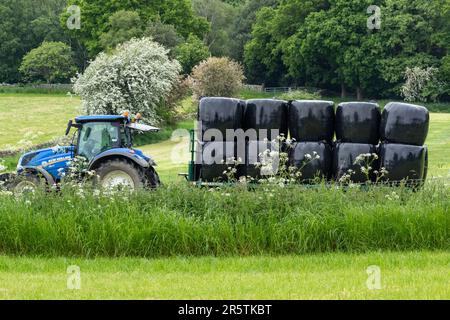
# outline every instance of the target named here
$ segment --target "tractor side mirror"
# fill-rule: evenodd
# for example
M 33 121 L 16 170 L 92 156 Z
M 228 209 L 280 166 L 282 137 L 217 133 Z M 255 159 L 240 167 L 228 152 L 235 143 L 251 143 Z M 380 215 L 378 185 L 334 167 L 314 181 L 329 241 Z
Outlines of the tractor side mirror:
M 79 124 L 73 123 L 73 120 L 69 120 L 66 130 L 65 135 L 67 136 L 70 132 L 70 130 L 72 127 L 79 128 L 82 126 Z
M 73 124 L 73 121 L 71 120 L 69 120 L 66 130 L 65 135 L 67 136 L 69 134 Z

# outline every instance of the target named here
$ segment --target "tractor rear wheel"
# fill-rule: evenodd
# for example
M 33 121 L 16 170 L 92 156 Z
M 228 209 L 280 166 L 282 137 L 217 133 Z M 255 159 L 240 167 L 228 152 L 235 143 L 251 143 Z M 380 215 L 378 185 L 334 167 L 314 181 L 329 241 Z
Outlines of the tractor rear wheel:
M 109 160 L 100 165 L 96 172 L 98 176 L 98 181 L 100 186 L 105 189 L 126 188 L 133 190 L 139 189 L 144 186 L 144 180 L 143 182 L 144 175 L 142 171 L 135 165 L 131 163 L 124 160 Z
M 150 168 L 147 173 L 147 180 L 146 185 L 150 188 L 156 188 L 160 186 L 161 184 L 159 176 L 156 171 L 152 168 Z

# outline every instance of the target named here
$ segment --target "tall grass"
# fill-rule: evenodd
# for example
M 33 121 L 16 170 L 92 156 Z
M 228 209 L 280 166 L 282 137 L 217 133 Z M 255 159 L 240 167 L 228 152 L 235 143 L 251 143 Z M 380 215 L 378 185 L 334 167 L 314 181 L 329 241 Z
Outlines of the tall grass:
M 94 196 L 89 192 L 82 193 L 78 190 L 66 190 L 59 193 L 38 193 L 18 198 L 4 195 L 0 196 L 0 253 L 5 254 L 29 254 L 49 256 L 133 256 L 152 257 L 182 255 L 225 255 L 290 254 L 337 251 L 346 252 L 362 252 L 370 250 L 395 250 L 450 249 L 450 188 L 442 182 L 432 182 L 418 192 L 405 188 L 373 187 L 366 190 L 355 188 L 344 189 L 324 186 L 315 187 L 261 188 L 252 191 L 241 187 L 218 189 L 201 189 L 181 184 L 172 184 L 152 192 L 143 192 L 130 195 L 123 194 Z

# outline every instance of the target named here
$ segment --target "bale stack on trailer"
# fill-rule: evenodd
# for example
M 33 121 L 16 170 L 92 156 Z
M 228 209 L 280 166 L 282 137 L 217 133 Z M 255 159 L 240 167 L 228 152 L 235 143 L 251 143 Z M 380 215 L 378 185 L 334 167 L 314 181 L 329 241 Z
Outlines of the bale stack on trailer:
M 227 177 L 224 173 L 228 168 L 230 159 L 236 159 L 236 146 L 234 138 L 227 138 L 227 130 L 235 130 L 242 129 L 244 106 L 244 102 L 240 100 L 229 98 L 209 97 L 200 99 L 198 117 L 201 127 L 200 148 L 197 148 L 196 157 L 197 171 L 198 173 L 196 178 L 209 182 L 220 181 L 226 181 Z
M 420 182 L 425 180 L 427 175 L 428 157 L 428 152 L 427 148 L 424 144 L 429 130 L 429 112 L 425 107 L 403 103 L 390 103 L 385 106 L 382 116 L 380 130 L 382 142 L 380 148 L 380 154 L 381 166 L 385 168 L 388 172 L 384 179 L 396 182 L 406 179 L 411 182 Z
M 378 170 L 378 160 L 370 155 L 377 153 L 377 146 L 379 142 L 379 128 L 381 113 L 379 106 L 375 103 L 355 102 L 340 103 L 336 110 L 336 140 L 334 148 L 333 161 L 333 175 L 336 180 L 340 180 L 344 175 L 348 176 L 351 181 L 357 183 L 367 182 L 368 179 L 373 179 L 373 171 Z M 357 162 L 357 157 L 361 155 L 366 155 L 366 159 L 371 162 L 371 172 L 366 173 L 362 172 L 362 166 L 368 162 Z
M 315 101 L 309 100 L 287 101 L 272 99 L 256 99 L 245 101 L 229 98 L 213 98 L 201 98 L 199 105 L 199 118 L 202 128 L 196 153 L 195 175 L 191 175 L 195 181 L 206 182 L 224 182 L 230 174 L 223 174 L 231 167 L 227 160 L 241 158 L 243 164 L 236 167 L 234 178 L 239 179 L 242 175 L 257 180 L 265 176 L 276 174 L 278 163 L 264 167 L 269 171 L 262 172 L 260 164 L 263 152 L 272 153 L 276 156 L 280 150 L 280 144 L 272 142 L 282 135 L 294 141 L 288 150 L 289 164 L 300 169 L 301 175 L 300 182 L 309 183 L 317 179 L 342 181 L 343 177 L 354 183 L 365 183 L 369 180 L 376 181 L 379 177 L 380 168 L 384 168 L 384 181 L 395 182 L 405 180 L 409 182 L 424 181 L 427 174 L 428 150 L 424 145 L 429 125 L 429 112 L 424 107 L 403 103 L 388 103 L 382 113 L 378 104 L 366 102 L 348 102 L 339 104 L 335 110 L 333 101 Z
M 288 132 L 287 119 L 287 113 L 288 109 L 287 102 L 283 100 L 267 99 L 255 99 L 247 101 L 244 114 L 244 128 L 246 132 L 255 131 L 255 135 L 249 134 L 246 142 L 245 169 L 241 172 L 241 175 L 257 180 L 265 176 L 275 175 L 278 170 L 278 160 L 276 156 L 280 150 L 280 145 L 275 142 L 278 136 L 283 135 L 286 137 Z M 261 168 L 261 164 L 257 166 L 262 160 L 259 155 L 267 151 L 276 155 L 271 158 L 269 163 L 263 163 L 264 168 Z
M 302 101 L 291 101 L 289 104 L 289 115 L 288 119 L 290 138 L 295 141 L 289 151 L 289 155 L 290 165 L 297 167 L 301 173 L 300 180 L 303 182 L 310 182 L 316 179 L 329 179 L 331 175 L 332 153 L 332 143 L 334 135 L 334 124 L 335 120 L 334 107 L 334 102 L 330 101 L 320 101 L 304 100 Z M 313 157 L 316 153 L 317 158 Z

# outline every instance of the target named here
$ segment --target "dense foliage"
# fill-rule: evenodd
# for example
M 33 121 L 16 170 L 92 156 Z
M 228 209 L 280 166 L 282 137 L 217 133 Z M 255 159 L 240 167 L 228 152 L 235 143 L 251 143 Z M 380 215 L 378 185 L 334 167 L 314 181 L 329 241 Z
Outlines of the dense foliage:
M 450 61 L 449 57 L 450 29 L 450 0 L 207 0 L 178 0 L 156 1 L 132 0 L 119 1 L 111 0 L 3 0 L 0 6 L 0 82 L 28 81 L 18 71 L 24 55 L 45 41 L 61 41 L 72 48 L 76 65 L 81 72 L 87 67 L 89 59 L 94 59 L 99 52 L 113 50 L 117 45 L 133 38 L 150 37 L 168 49 L 170 57 L 175 57 L 175 47 L 186 74 L 206 55 L 206 46 L 212 56 L 230 58 L 244 65 L 247 83 L 269 86 L 301 86 L 321 88 L 332 94 L 341 92 L 342 97 L 355 94 L 359 98 L 402 98 L 406 70 L 436 68 L 433 82 L 424 90 L 428 100 L 450 100 Z M 71 5 L 78 5 L 81 13 L 81 29 L 69 30 L 66 24 L 73 12 L 66 12 Z
M 61 42 L 46 42 L 44 41 L 41 46 L 30 51 L 24 58 L 19 70 L 25 76 L 28 81 L 39 82 L 43 81 L 47 83 L 60 83 L 69 82 L 71 77 L 76 73 L 76 69 L 71 48 L 67 45 Z
M 63 28 L 59 25 L 59 15 L 65 6 L 66 0 L 2 0 L 0 3 L 0 83 L 5 82 L 13 83 L 18 82 L 21 78 L 19 69 L 23 56 L 32 49 L 38 47 L 44 40 L 51 41 L 64 41 L 66 38 Z
M 227 58 L 218 58 L 212 57 L 202 62 L 194 68 L 190 77 L 191 86 L 195 96 L 197 97 L 208 96 L 231 97 L 236 94 L 242 86 L 244 78 L 242 67 L 237 63 Z
M 93 56 L 102 50 L 100 39 L 102 34 L 110 30 L 110 26 L 109 22 L 111 15 L 121 10 L 131 10 L 137 12 L 144 22 L 159 16 L 162 22 L 175 26 L 178 33 L 184 37 L 192 33 L 200 37 L 207 31 L 209 27 L 207 21 L 203 18 L 196 16 L 193 11 L 189 0 L 140 1 L 136 0 L 117 1 L 109 0 L 69 0 L 69 5 L 75 4 L 80 7 L 82 14 L 82 22 L 80 30 L 73 30 L 74 36 L 82 40 L 92 56 Z M 64 14 L 62 19 L 67 18 L 68 14 Z
M 378 250 L 450 250 L 450 192 L 448 186 L 435 182 L 416 192 L 407 188 L 372 187 L 368 189 L 319 186 L 315 187 L 297 186 L 291 188 L 263 187 L 252 190 L 242 187 L 215 189 L 198 188 L 181 183 L 167 185 L 155 191 L 132 194 L 120 193 L 114 194 L 97 192 L 87 189 L 64 190 L 60 193 L 38 193 L 17 197 L 0 194 L 0 250 L 5 254 L 31 254 L 51 256 L 138 256 L 142 257 L 206 255 L 219 255 L 299 254 L 311 252 L 360 252 Z
M 174 49 L 174 55 L 181 64 L 183 68 L 183 74 L 190 74 L 193 68 L 197 65 L 202 61 L 207 59 L 210 55 L 208 48 L 199 38 L 193 35 L 190 35 L 186 42 L 181 44 Z
M 158 108 L 167 97 L 178 80 L 178 76 L 181 68 L 178 61 L 170 59 L 165 48 L 147 38 L 134 39 L 118 46 L 112 54 L 100 53 L 83 74 L 79 75 L 74 85 L 75 92 L 81 96 L 84 110 L 87 114 L 119 114 L 126 110 L 135 113 L 141 112 L 149 122 L 157 122 L 161 120 L 164 111 L 158 112 Z
M 374 96 L 399 95 L 404 73 L 407 67 L 440 67 L 447 52 L 449 41 L 449 0 L 421 0 L 407 1 L 381 0 L 377 1 L 367 0 L 284 0 L 275 8 L 266 7 L 259 11 L 252 32 L 252 39 L 246 44 L 245 59 L 248 76 L 251 82 L 262 82 L 273 85 L 286 84 L 297 84 L 339 89 L 344 97 L 347 89 L 355 91 L 360 99 L 365 95 Z M 381 20 L 380 29 L 367 27 L 370 15 L 367 9 L 374 4 L 380 6 Z

